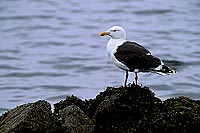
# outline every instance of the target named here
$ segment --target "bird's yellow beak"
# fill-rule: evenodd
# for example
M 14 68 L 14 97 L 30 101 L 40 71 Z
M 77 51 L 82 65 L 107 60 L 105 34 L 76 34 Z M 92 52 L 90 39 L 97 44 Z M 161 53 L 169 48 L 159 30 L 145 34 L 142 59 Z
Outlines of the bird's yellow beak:
M 100 35 L 101 36 L 110 35 L 110 32 L 100 32 L 99 36 Z

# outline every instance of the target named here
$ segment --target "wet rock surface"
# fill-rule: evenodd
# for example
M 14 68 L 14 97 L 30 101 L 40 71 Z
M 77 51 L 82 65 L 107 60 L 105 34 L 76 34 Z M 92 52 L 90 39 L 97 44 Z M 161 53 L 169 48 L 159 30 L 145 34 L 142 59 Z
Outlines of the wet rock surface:
M 87 115 L 86 117 L 86 115 L 80 108 L 75 105 L 71 105 L 65 108 L 60 112 L 61 118 L 62 122 L 63 120 L 62 125 L 60 131 L 64 131 L 72 133 L 92 133 L 93 131 L 94 126 L 93 123 Z
M 136 85 L 130 85 L 126 87 L 119 87 L 117 88 L 109 87 L 103 92 L 102 92 L 93 99 L 83 101 L 74 96 L 68 97 L 64 100 L 59 102 L 60 103 L 55 104 L 55 113 L 59 114 L 59 110 L 61 110 L 66 107 L 70 105 L 75 105 L 85 112 L 85 113 L 93 122 L 95 126 L 93 132 L 130 132 L 193 132 L 200 132 L 200 100 L 193 100 L 183 96 L 176 98 L 171 98 L 167 100 L 163 101 L 156 97 L 154 93 L 147 87 L 143 87 Z
M 44 101 L 38 101 L 34 103 L 30 103 L 19 106 L 11 110 L 0 117 L 0 133 L 21 132 L 51 132 L 54 130 L 55 126 L 55 120 L 53 115 L 51 111 L 51 105 L 47 102 L 43 100 Z
M 93 99 L 83 101 L 75 96 L 67 96 L 66 99 L 59 102 L 54 105 L 55 109 L 54 110 L 53 117 L 51 112 L 47 113 L 48 115 L 39 120 L 37 126 L 32 129 L 28 127 L 34 122 L 27 122 L 23 125 L 30 131 L 39 131 L 39 127 L 43 127 L 43 132 L 67 132 L 74 133 L 89 132 L 87 133 L 93 132 L 97 133 L 108 132 L 155 132 L 200 132 L 200 101 L 191 99 L 183 96 L 182 97 L 172 98 L 162 101 L 158 98 L 154 96 L 156 95 L 147 87 L 143 87 L 136 85 L 130 85 L 126 87 L 121 87 L 115 88 L 111 87 L 107 87 L 107 89 L 99 94 Z M 0 117 L 0 132 L 7 128 L 12 127 L 7 125 L 19 125 L 19 122 L 17 122 L 20 112 L 14 115 L 8 116 L 15 110 L 21 112 L 26 112 L 29 104 L 25 104 L 14 109 L 5 114 Z M 15 126 L 16 128 L 9 129 L 9 131 L 18 131 L 20 126 Z M 25 113 L 25 116 L 20 119 L 23 120 L 27 118 L 29 113 Z M 45 107 L 41 106 L 44 110 L 35 111 L 42 115 L 41 111 L 44 111 L 46 106 Z M 15 121 L 11 122 L 13 118 Z M 45 128 L 49 126 L 49 129 Z

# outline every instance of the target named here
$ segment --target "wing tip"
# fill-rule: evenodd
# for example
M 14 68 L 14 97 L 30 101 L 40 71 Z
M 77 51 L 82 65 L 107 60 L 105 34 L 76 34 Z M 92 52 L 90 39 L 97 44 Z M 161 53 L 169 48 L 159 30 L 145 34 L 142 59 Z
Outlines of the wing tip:
M 158 74 L 163 75 L 168 75 L 177 73 L 179 72 L 165 65 L 162 65 L 152 70 Z M 159 68 L 159 69 L 158 70 L 158 68 Z

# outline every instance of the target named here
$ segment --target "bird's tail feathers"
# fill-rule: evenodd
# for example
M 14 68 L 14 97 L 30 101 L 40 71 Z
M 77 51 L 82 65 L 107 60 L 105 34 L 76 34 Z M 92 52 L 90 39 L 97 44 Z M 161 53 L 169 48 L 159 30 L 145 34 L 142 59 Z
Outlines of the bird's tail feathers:
M 156 73 L 162 75 L 167 75 L 175 73 L 179 73 L 178 72 L 169 67 L 165 65 L 160 65 L 158 68 L 152 69 L 151 70 Z

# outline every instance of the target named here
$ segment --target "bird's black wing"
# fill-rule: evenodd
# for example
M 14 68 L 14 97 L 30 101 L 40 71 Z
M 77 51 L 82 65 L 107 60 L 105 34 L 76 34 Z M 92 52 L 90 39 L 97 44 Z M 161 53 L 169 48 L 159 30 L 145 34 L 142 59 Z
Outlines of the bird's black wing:
M 116 59 L 127 66 L 130 70 L 130 71 L 134 71 L 135 69 L 139 69 L 139 71 L 147 71 L 157 67 L 160 65 L 161 65 L 161 60 L 156 57 L 152 55 L 151 55 L 150 51 L 146 49 L 142 46 L 137 43 L 128 41 L 126 42 L 125 42 L 117 48 L 117 52 L 114 55 Z
M 132 48 L 134 45 L 136 51 L 137 50 L 138 50 L 143 53 L 150 54 L 152 53 L 141 45 L 135 42 L 125 41 L 127 42 L 122 43 L 128 47 L 132 45 L 133 45 Z

